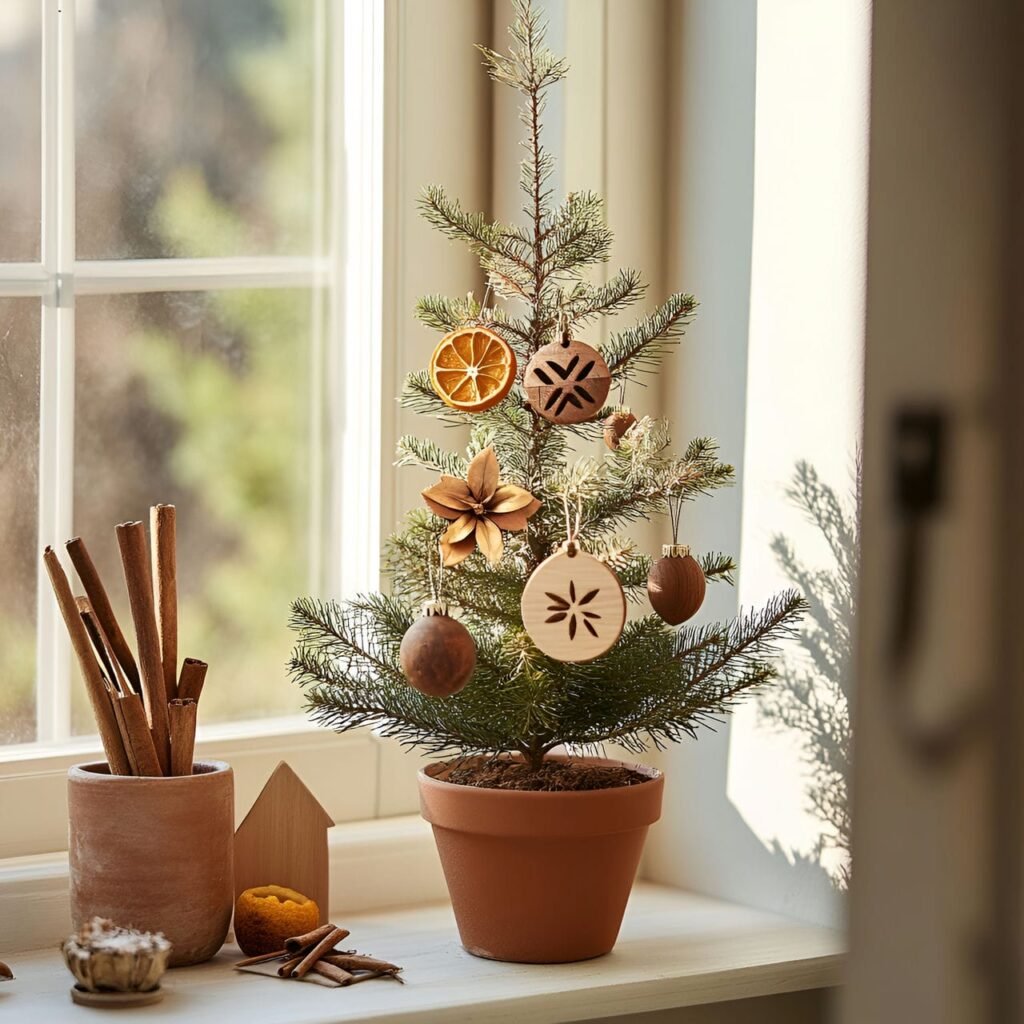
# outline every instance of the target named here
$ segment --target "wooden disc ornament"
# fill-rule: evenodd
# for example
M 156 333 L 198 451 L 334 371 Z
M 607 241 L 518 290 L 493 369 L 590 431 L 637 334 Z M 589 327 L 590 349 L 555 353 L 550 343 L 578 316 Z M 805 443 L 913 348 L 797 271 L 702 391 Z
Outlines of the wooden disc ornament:
M 526 583 L 521 600 L 521 611 L 524 625 L 535 645 L 545 654 L 559 661 L 586 662 L 603 655 L 615 644 L 621 634 L 626 615 L 626 601 L 620 582 L 611 568 L 570 541 L 560 550 L 540 564 Z
M 422 616 L 406 631 L 400 646 L 399 659 L 401 668 L 409 684 L 429 696 L 445 697 L 459 692 L 470 680 L 476 665 L 476 647 L 472 636 L 463 624 L 451 616 L 449 604 L 441 599 L 424 603 Z
M 503 338 L 483 326 L 468 326 L 452 332 L 440 340 L 431 357 L 429 369 L 433 388 L 443 402 L 452 408 L 469 413 L 480 412 L 495 406 L 507 396 L 515 380 L 517 365 L 514 352 Z
M 540 348 L 527 365 L 524 375 L 523 385 L 531 406 L 539 415 L 552 422 L 560 424 L 574 424 L 588 421 L 594 418 L 603 406 L 611 386 L 610 370 L 599 352 L 588 344 L 570 339 L 568 331 L 563 329 L 560 340 Z
M 653 563 L 648 578 L 647 590 L 650 602 L 656 613 L 669 625 L 678 625 L 690 619 L 701 607 L 706 593 L 706 581 L 701 565 L 691 556 L 689 545 L 665 544 L 662 550 L 662 556 Z

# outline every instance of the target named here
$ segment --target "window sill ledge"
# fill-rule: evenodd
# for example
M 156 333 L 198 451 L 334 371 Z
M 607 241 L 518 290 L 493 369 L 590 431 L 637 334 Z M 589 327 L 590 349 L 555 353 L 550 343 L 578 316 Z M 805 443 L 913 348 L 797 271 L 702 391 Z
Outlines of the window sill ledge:
M 608 1017 L 835 986 L 840 982 L 843 947 L 840 933 L 744 907 L 642 882 L 634 891 L 616 950 L 610 956 L 578 964 L 545 966 L 505 964 L 473 958 L 460 948 L 450 907 L 445 903 L 344 916 L 356 947 L 404 965 L 405 986 L 379 981 L 343 991 L 283 982 L 230 970 L 238 951 L 228 946 L 210 963 L 168 973 L 165 998 L 157 1009 L 121 1012 L 117 1018 L 127 1024 L 157 1016 L 205 1024 L 249 1017 L 271 1024 L 325 1024 L 332 1023 L 449 1024 L 485 1020 L 492 1024 L 528 1020 L 540 1024 Z M 0 990 L 0 1017 L 11 1011 L 55 1023 L 77 1019 L 68 994 L 71 979 L 54 949 L 11 959 L 17 979 Z

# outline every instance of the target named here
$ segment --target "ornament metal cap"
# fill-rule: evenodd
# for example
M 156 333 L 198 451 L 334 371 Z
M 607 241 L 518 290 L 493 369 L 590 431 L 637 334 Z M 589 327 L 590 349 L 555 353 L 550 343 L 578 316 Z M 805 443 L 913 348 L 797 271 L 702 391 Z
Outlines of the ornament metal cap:
M 440 616 L 458 617 L 459 606 L 453 604 L 443 599 L 433 599 L 423 603 L 421 613 L 423 617 Z
M 663 544 L 662 549 L 662 557 L 685 557 L 691 555 L 691 549 L 689 545 L 677 544 Z

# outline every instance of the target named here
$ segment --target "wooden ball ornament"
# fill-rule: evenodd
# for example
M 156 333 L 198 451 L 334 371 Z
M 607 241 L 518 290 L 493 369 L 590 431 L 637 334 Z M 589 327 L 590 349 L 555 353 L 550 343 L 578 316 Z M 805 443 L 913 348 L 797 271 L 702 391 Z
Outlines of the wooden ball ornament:
M 593 419 L 603 406 L 611 387 L 611 375 L 607 364 L 598 351 L 586 343 L 570 340 L 566 333 L 562 339 L 544 346 L 531 358 L 524 373 L 523 386 L 531 406 L 539 415 L 552 422 L 560 424 L 575 424 Z
M 442 601 L 431 601 L 424 604 L 422 616 L 406 631 L 400 646 L 399 659 L 401 668 L 409 684 L 431 697 L 445 697 L 459 692 L 470 680 L 476 665 L 476 649 L 474 640 L 465 626 L 450 615 L 448 603 Z
M 622 437 L 637 421 L 636 417 L 629 409 L 620 409 L 607 416 L 603 422 L 604 429 L 603 436 L 606 446 L 613 451 L 619 448 Z
M 706 580 L 700 564 L 693 558 L 688 545 L 665 544 L 662 550 L 662 556 L 653 563 L 648 578 L 647 590 L 650 602 L 656 613 L 669 625 L 678 625 L 690 619 L 701 607 L 706 593 Z
M 550 657 L 564 662 L 586 662 L 603 655 L 615 644 L 621 634 L 626 615 L 626 600 L 620 583 L 612 568 L 570 543 L 542 562 L 527 581 L 521 600 L 521 610 L 524 626 L 537 648 Z

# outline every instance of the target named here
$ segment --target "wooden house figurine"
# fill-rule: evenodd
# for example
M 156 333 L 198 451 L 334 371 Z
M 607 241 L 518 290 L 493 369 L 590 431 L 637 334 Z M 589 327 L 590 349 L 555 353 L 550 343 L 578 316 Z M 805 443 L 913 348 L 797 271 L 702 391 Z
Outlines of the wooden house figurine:
M 234 834 L 234 892 L 236 901 L 241 892 L 257 886 L 277 885 L 293 889 L 314 900 L 318 904 L 321 924 L 329 920 L 329 871 L 327 831 L 334 823 L 330 816 L 287 763 L 281 761 Z

